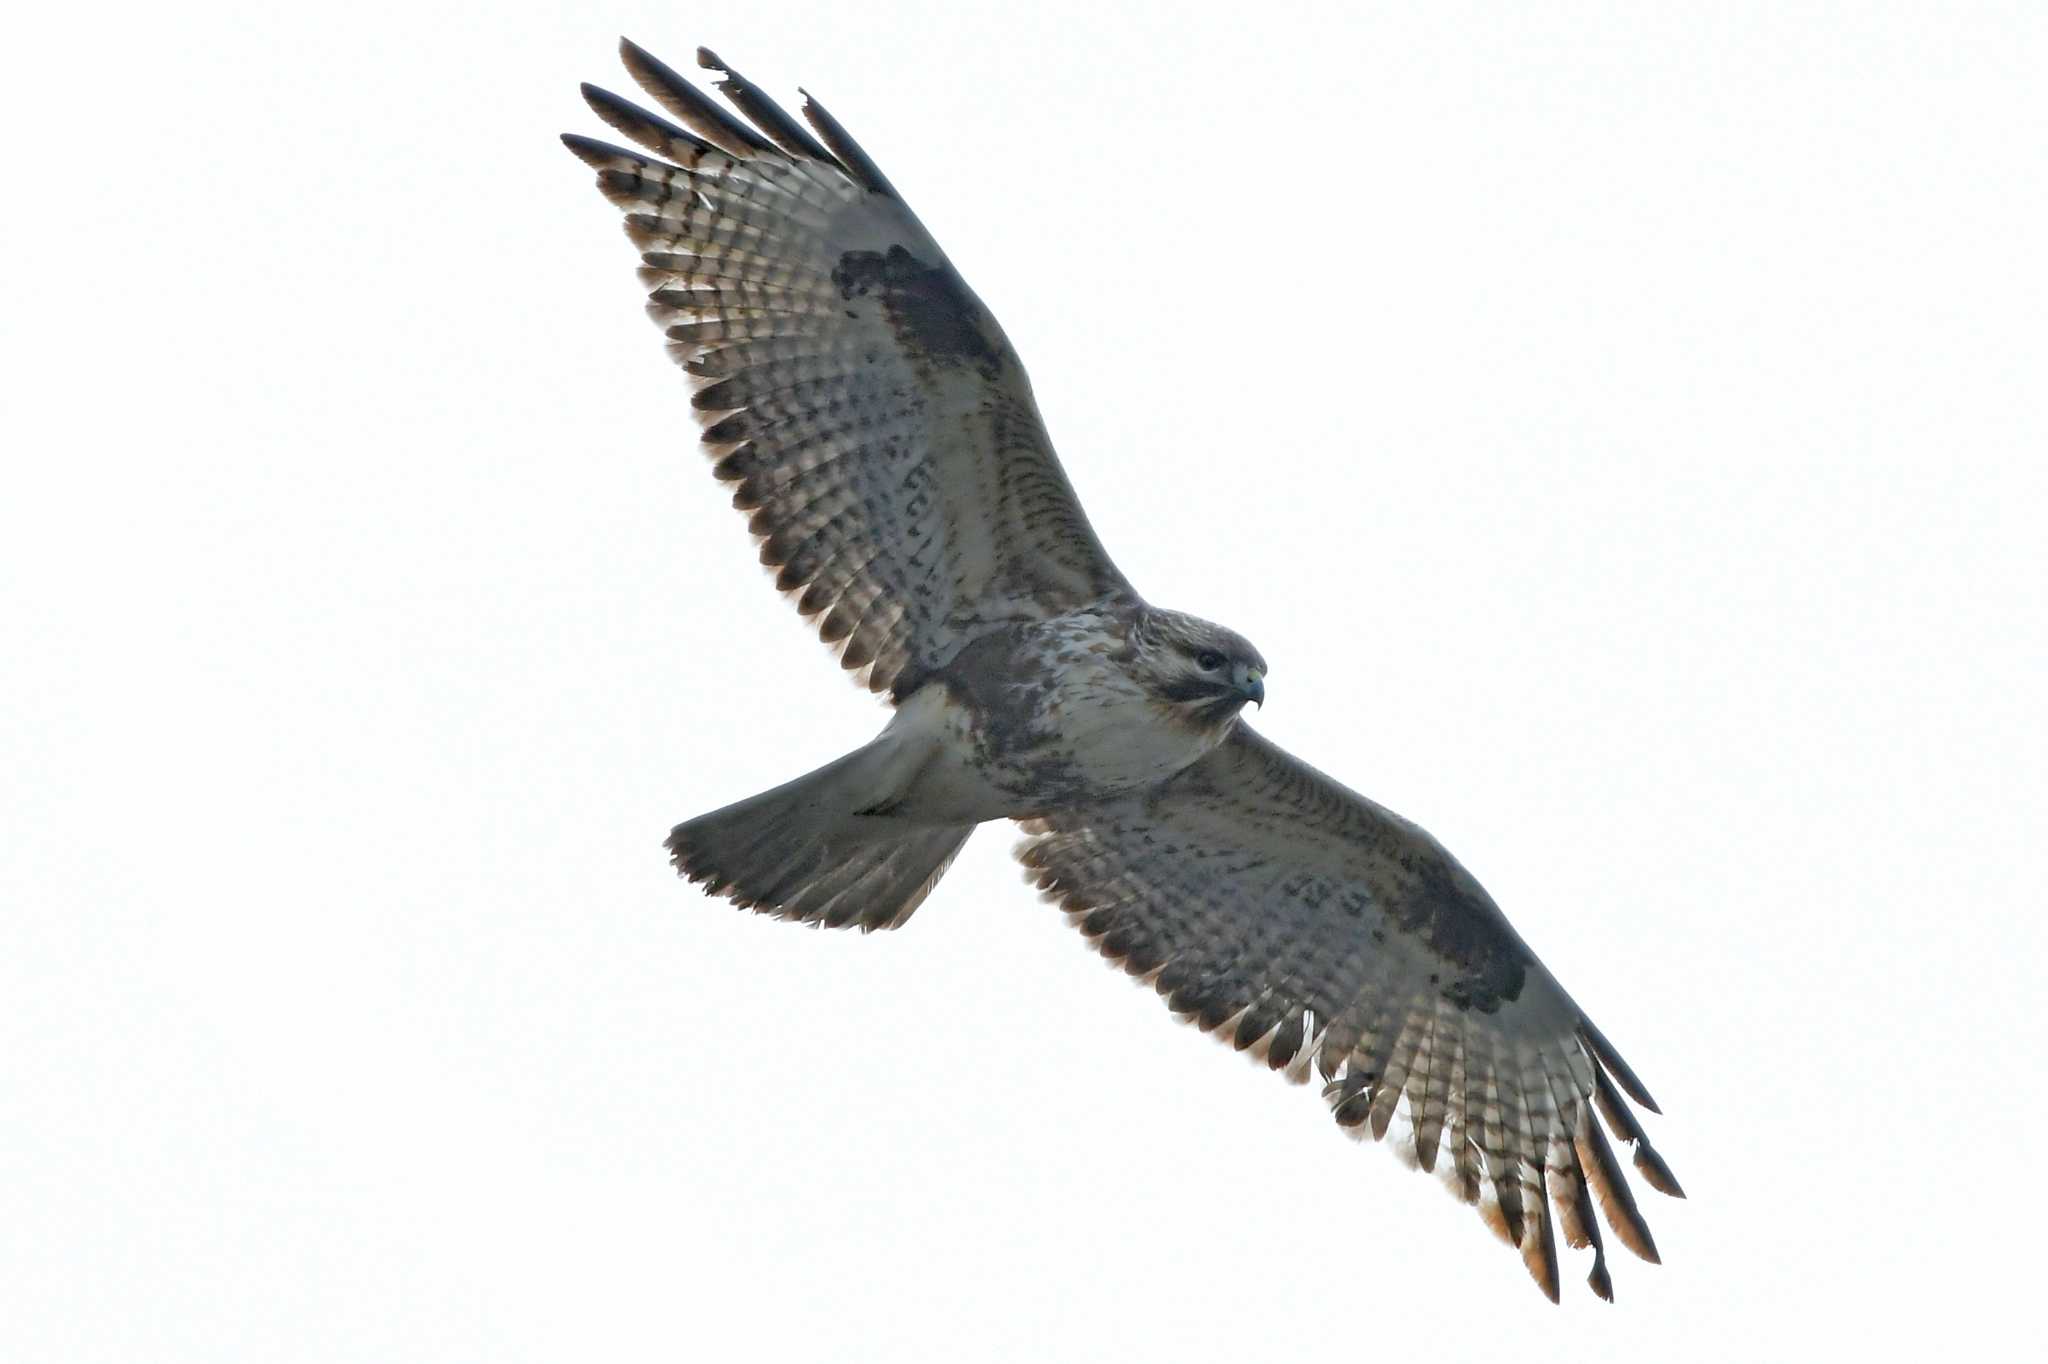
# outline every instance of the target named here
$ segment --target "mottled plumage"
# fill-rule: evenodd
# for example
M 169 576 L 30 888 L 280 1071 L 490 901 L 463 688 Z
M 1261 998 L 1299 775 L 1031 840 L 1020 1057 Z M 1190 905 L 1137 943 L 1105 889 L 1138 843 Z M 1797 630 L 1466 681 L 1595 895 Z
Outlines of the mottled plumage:
M 1264 696 L 1265 659 L 1234 631 L 1144 602 L 1099 545 L 1050 446 L 1021 363 L 996 323 L 871 160 L 814 101 L 799 122 L 709 52 L 698 52 L 743 121 L 629 42 L 626 68 L 681 126 L 590 85 L 583 92 L 597 114 L 644 150 L 565 136 L 627 218 L 653 315 L 694 384 L 705 440 L 781 587 L 866 685 L 897 706 L 878 738 L 812 774 L 676 827 L 668 845 L 681 873 L 743 906 L 814 924 L 890 928 L 907 920 L 979 822 L 1020 819 L 1026 872 L 1104 955 L 1153 985 L 1173 1010 L 1298 1081 L 1316 1073 L 1339 1125 L 1397 1146 L 1483 1212 L 1554 1300 L 1559 1289 L 1555 1237 L 1595 1251 L 1589 1282 L 1611 1298 L 1600 1217 L 1644 1259 L 1657 1254 L 1605 1129 L 1623 1137 L 1652 1188 L 1680 1193 L 1627 1103 L 1656 1109 L 1645 1088 L 1463 868 L 1425 832 L 1300 763 L 1245 727 L 1239 711 Z

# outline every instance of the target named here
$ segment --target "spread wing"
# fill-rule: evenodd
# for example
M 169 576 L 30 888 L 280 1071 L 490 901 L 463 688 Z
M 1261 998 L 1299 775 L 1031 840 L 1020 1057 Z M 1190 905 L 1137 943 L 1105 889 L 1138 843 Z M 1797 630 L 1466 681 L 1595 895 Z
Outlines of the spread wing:
M 1551 1204 L 1568 1244 L 1596 1250 L 1589 1281 L 1601 1297 L 1612 1298 L 1595 1201 L 1627 1247 L 1654 1263 L 1658 1254 L 1601 1122 L 1634 1147 L 1634 1164 L 1655 1189 L 1683 1196 L 1669 1169 L 1651 1147 L 1621 1093 L 1656 1111 L 1642 1084 L 1524 943 L 1477 882 L 1424 831 L 1322 775 L 1243 726 L 1213 753 L 1151 792 L 1031 820 L 1017 854 L 1046 898 L 1058 903 L 1104 955 L 1153 985 L 1176 1012 L 1300 1081 L 1313 1062 L 1340 1125 L 1381 1139 L 1400 1110 L 1399 1148 L 1482 1211 L 1554 1301 L 1559 1290 Z
M 635 80 L 685 128 L 588 84 L 582 88 L 592 110 L 645 152 L 567 134 L 565 145 L 598 171 L 598 187 L 626 213 L 626 231 L 642 253 L 651 313 L 697 386 L 694 401 L 719 478 L 731 483 L 777 581 L 870 688 L 900 698 L 985 630 L 1130 592 L 1091 530 L 1050 445 L 1021 364 L 997 324 L 865 153 L 821 106 L 805 100 L 809 131 L 703 48 L 699 64 L 725 74 L 718 87 L 752 124 L 734 118 L 672 70 L 627 41 L 621 54 Z

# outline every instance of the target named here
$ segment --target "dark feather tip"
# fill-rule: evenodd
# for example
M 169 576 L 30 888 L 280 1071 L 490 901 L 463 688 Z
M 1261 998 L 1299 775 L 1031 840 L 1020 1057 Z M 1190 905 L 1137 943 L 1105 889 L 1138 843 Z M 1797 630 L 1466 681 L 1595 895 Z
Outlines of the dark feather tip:
M 574 133 L 564 133 L 559 135 L 561 143 L 577 157 L 594 168 L 601 169 L 617 155 L 617 150 L 609 145 L 583 135 Z
M 1645 1179 L 1654 1189 L 1671 1197 L 1683 1200 L 1687 1197 L 1675 1176 L 1661 1155 L 1645 1141 L 1637 1143 L 1633 1162 Z
M 1661 1114 L 1661 1108 L 1635 1073 L 1597 1026 L 1582 1015 L 1580 1019 L 1581 1036 L 1603 1067 L 1610 1072 L 1623 1090 L 1640 1105 L 1651 1112 Z

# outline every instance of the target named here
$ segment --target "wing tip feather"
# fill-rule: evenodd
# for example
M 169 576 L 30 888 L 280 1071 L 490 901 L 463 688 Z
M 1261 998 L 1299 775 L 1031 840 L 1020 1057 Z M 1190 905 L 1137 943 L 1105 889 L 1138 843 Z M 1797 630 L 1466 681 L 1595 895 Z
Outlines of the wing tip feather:
M 1644 1084 L 1600 1029 L 1587 1017 L 1580 1015 L 1578 1032 L 1581 1039 L 1598 1062 L 1611 1074 L 1630 1098 L 1649 1111 L 1661 1115 L 1663 1110 L 1651 1095 Z

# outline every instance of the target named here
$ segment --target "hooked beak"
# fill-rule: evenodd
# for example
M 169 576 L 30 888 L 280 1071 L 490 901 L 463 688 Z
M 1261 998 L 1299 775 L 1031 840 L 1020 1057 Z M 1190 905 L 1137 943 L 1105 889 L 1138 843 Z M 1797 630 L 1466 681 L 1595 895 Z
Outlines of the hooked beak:
M 1263 675 L 1260 670 L 1253 668 L 1245 671 L 1240 681 L 1240 688 L 1246 698 L 1262 710 L 1265 693 L 1263 682 Z

